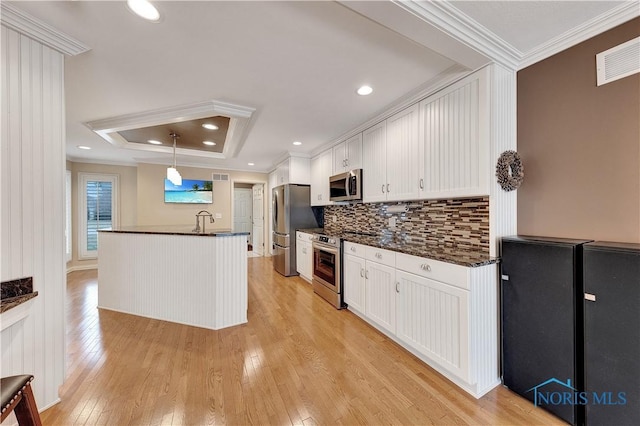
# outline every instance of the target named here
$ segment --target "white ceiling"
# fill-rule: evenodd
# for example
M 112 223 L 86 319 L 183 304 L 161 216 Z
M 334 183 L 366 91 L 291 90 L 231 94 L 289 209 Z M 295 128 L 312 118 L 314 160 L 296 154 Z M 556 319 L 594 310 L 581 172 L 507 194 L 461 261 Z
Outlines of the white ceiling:
M 458 63 L 471 64 L 460 60 L 460 48 L 450 49 L 450 42 L 422 40 L 415 36 L 420 28 L 390 29 L 376 22 L 376 16 L 357 13 L 358 7 L 349 3 L 294 1 L 275 2 L 169 1 L 156 2 L 163 16 L 162 23 L 149 23 L 133 15 L 122 2 L 9 2 L 14 6 L 88 45 L 92 50 L 66 59 L 67 157 L 77 161 L 128 163 L 145 162 L 171 163 L 171 155 L 161 152 L 128 150 L 114 146 L 87 128 L 83 123 L 96 120 L 213 100 L 255 108 L 246 140 L 236 157 L 224 160 L 190 156 L 178 157 L 178 164 L 261 171 L 269 171 L 287 151 L 309 153 L 347 133 Z M 619 2 L 602 1 L 586 2 L 476 2 L 450 2 L 478 24 L 516 49 L 525 52 L 617 6 Z M 354 91 L 364 83 L 372 85 L 375 93 L 366 97 L 357 96 Z M 491 62 L 469 46 L 463 46 L 477 62 Z M 92 151 L 78 150 L 77 145 L 89 145 Z M 291 145 L 296 139 L 304 143 L 299 147 Z M 400 9 L 389 2 L 385 7 Z

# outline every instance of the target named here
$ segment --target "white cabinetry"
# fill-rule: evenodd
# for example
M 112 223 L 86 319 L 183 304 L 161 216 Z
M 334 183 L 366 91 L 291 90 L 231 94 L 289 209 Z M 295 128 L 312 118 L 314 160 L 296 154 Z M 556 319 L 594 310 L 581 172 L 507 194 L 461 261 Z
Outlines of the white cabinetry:
M 312 243 L 311 241 L 312 235 L 310 234 L 298 231 L 296 234 L 296 266 L 299 275 L 310 283 L 312 279 L 312 266 L 313 258 Z
M 358 134 L 337 145 L 333 149 L 333 175 L 355 169 L 362 168 L 362 133 L 358 133 Z
M 332 149 L 328 149 L 312 159 L 311 162 L 311 175 L 310 204 L 313 206 L 322 206 L 332 204 L 330 200 L 329 179 L 332 174 L 333 160 L 333 154 Z
M 386 153 L 386 141 L 387 137 L 386 120 L 362 132 L 363 134 L 363 151 L 362 155 L 363 167 L 363 175 L 362 179 L 363 189 L 363 202 L 373 202 L 386 201 L 387 168 Z
M 448 285 L 444 283 L 404 272 L 399 270 L 397 274 L 398 288 L 397 305 L 397 337 L 403 342 L 446 369 L 464 381 L 469 381 L 469 318 L 469 291 Z
M 348 305 L 351 310 L 356 310 L 362 313 L 366 312 L 365 311 L 365 259 L 354 255 L 349 254 L 345 254 L 343 262 L 344 272 L 343 270 L 344 282 L 344 300 Z
M 363 132 L 363 202 L 395 201 L 415 199 L 420 196 L 419 179 L 420 152 L 419 141 L 419 105 L 416 104 Z
M 499 383 L 498 362 L 498 318 L 497 265 L 493 264 L 476 267 L 467 267 L 346 242 L 344 246 L 345 257 L 344 286 L 345 298 L 348 308 L 399 343 L 466 391 L 479 398 Z
M 291 183 L 294 184 L 311 184 L 310 161 L 308 158 L 298 157 L 290 157 L 279 164 L 274 171 L 275 175 L 275 186 Z
M 489 194 L 490 163 L 489 154 L 488 80 L 487 69 L 483 69 L 442 90 L 420 102 L 420 198 L 440 198 L 485 195 Z

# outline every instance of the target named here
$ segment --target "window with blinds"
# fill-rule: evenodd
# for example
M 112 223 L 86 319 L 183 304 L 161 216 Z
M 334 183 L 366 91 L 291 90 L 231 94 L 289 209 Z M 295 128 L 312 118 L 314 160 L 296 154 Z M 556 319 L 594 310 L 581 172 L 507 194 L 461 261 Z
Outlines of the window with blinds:
M 117 225 L 116 220 L 116 210 L 117 175 L 105 175 L 81 174 L 79 187 L 82 191 L 82 198 L 80 215 L 81 219 L 81 223 L 79 247 L 80 257 L 86 259 L 97 257 L 98 243 L 98 230 L 111 228 Z

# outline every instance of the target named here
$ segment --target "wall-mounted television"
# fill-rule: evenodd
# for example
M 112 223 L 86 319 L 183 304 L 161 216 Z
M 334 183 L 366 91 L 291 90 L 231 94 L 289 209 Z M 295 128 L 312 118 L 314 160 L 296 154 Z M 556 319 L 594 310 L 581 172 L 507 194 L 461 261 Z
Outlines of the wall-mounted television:
M 183 179 L 180 186 L 175 185 L 167 179 L 165 179 L 164 194 L 164 199 L 165 203 L 203 204 L 209 204 L 213 202 L 213 194 L 212 181 L 202 180 Z

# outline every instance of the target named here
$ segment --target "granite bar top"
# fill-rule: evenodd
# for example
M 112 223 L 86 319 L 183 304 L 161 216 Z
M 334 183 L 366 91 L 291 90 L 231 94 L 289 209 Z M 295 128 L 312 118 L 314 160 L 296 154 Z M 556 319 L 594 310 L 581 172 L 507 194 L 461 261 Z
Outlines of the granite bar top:
M 488 253 L 484 253 L 477 250 L 457 247 L 448 247 L 432 246 L 400 241 L 392 241 L 376 235 L 367 235 L 345 232 L 338 236 L 345 241 L 371 246 L 415 256 L 437 260 L 462 266 L 469 267 L 477 267 L 497 263 L 499 262 L 499 258 L 491 257 Z
M 296 231 L 300 231 L 301 232 L 311 234 L 321 234 L 325 231 L 324 230 L 323 228 L 305 228 L 301 229 L 297 229 Z
M 1 296 L 0 301 L 0 313 L 3 313 L 37 296 L 38 292 L 33 292 L 33 281 L 32 276 L 18 279 L 6 281 L 0 283 Z
M 120 227 L 113 229 L 100 229 L 99 232 L 125 233 L 144 234 L 182 235 L 193 236 L 216 237 L 234 236 L 243 235 L 249 235 L 249 232 L 235 232 L 229 229 L 217 229 L 207 230 L 205 233 L 201 232 L 197 233 L 193 231 L 194 226 L 180 225 L 163 225 L 161 226 L 134 226 Z

